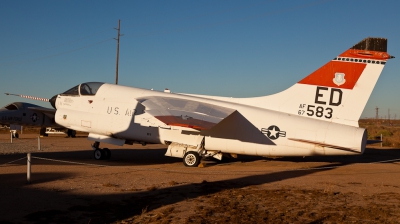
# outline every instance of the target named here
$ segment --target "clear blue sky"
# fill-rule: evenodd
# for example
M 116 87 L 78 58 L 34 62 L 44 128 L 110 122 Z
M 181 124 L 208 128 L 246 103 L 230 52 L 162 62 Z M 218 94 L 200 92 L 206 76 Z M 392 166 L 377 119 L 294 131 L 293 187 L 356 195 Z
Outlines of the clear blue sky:
M 240 97 L 267 95 L 284 90 L 364 38 L 370 36 L 388 38 L 388 53 L 399 57 L 388 62 L 361 117 L 375 117 L 375 106 L 380 107 L 380 115 L 387 116 L 389 108 L 393 117 L 400 118 L 400 1 L 394 0 L 377 1 L 369 0 L 360 1 L 338 0 L 324 1 L 318 0 L 246 1 L 220 0 L 190 1 L 186 0 L 158 1 L 44 1 L 1 1 L 0 14 L 0 106 L 16 101 L 25 101 L 49 107 L 49 104 L 3 95 L 8 92 L 49 98 L 80 83 L 90 81 L 115 82 L 116 41 L 117 33 L 115 29 L 120 18 L 122 35 L 120 46 L 119 84 L 158 90 L 169 88 L 174 92 Z

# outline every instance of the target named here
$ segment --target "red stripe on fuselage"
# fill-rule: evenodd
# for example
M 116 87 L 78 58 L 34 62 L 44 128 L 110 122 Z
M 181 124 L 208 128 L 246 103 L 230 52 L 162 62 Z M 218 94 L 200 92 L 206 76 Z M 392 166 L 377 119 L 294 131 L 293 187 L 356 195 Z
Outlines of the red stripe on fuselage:
M 192 128 L 198 130 L 210 129 L 216 125 L 216 123 L 200 120 L 192 118 L 185 120 L 183 119 L 179 116 L 172 116 L 166 115 L 168 116 L 156 116 L 154 117 L 166 124 L 172 126 L 176 126 Z

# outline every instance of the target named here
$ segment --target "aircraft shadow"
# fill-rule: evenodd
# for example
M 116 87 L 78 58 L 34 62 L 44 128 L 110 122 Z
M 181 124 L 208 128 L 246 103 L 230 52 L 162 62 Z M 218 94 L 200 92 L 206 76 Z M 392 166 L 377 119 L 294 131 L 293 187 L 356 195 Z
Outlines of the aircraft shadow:
M 400 149 L 391 148 L 391 149 L 367 148 L 366 147 L 364 154 L 360 155 L 354 155 L 332 156 L 320 156 L 298 157 L 280 157 L 272 159 L 270 158 L 265 158 L 268 160 L 284 161 L 299 162 L 339 162 L 343 164 L 360 163 L 370 163 L 386 161 L 387 160 L 400 159 Z
M 112 157 L 108 160 L 95 160 L 93 150 L 66 151 L 60 152 L 32 152 L 31 155 L 35 157 L 57 160 L 75 162 L 91 164 L 103 165 L 108 166 L 125 166 L 146 165 L 169 164 L 178 162 L 182 162 L 182 158 L 169 157 L 165 156 L 166 148 L 162 148 L 158 149 L 111 149 Z M 26 156 L 26 154 L 22 154 L 5 155 L 0 156 L 0 164 L 15 160 Z M 44 160 L 33 158 L 32 161 L 33 164 L 42 164 L 51 165 L 49 164 L 59 165 L 61 162 L 54 161 Z M 22 160 L 15 163 L 17 164 L 26 164 L 26 160 Z M 61 163 L 64 165 L 68 165 L 68 163 Z M 71 163 L 70 165 L 76 165 Z
M 29 202 L 38 204 L 37 210 L 26 211 L 23 216 L 26 222 L 45 223 L 68 223 L 72 222 L 77 223 L 109 223 L 128 218 L 142 213 L 143 209 L 150 211 L 168 205 L 183 201 L 213 194 L 226 190 L 270 183 L 296 178 L 326 171 L 325 167 L 332 167 L 332 164 L 315 167 L 318 169 L 306 170 L 295 170 L 253 175 L 225 180 L 210 182 L 182 184 L 165 188 L 147 190 L 128 193 L 97 195 L 76 195 L 66 192 L 60 192 L 49 190 L 45 190 L 34 188 L 26 188 L 21 181 L 22 174 L 9 174 L 0 176 L 0 191 L 12 195 L 12 189 L 19 193 L 17 197 L 30 197 Z M 400 159 L 400 149 L 391 149 L 382 151 L 377 149 L 369 149 L 366 153 L 366 159 L 361 156 L 345 157 L 330 157 L 330 159 L 335 160 L 333 168 L 363 162 L 377 162 L 386 159 Z M 12 199 L 9 197 L 4 200 L 0 201 L 0 207 L 6 208 L 6 211 L 17 210 L 23 208 L 24 200 L 15 200 L 11 203 L 7 202 Z M 77 174 L 69 173 L 60 173 L 49 173 L 49 177 L 40 177 L 35 176 L 35 181 L 43 182 L 61 178 L 67 180 Z M 69 205 L 64 209 L 55 209 L 51 207 L 50 199 L 54 203 L 65 203 Z M 324 161 L 322 157 L 317 158 L 311 157 L 305 161 Z M 243 157 L 243 161 L 253 161 L 253 157 Z M 202 172 L 207 169 L 199 169 L 198 172 Z M 0 220 L 1 221 L 5 222 L 10 220 Z M 299 162 L 304 161 L 297 158 Z M 50 204 L 42 203 L 44 201 Z
M 196 183 L 174 186 L 167 188 L 137 192 L 127 194 L 89 195 L 72 195 L 67 192 L 48 191 L 31 188 L 24 188 L 20 180 L 17 180 L 21 174 L 16 174 L 4 175 L 1 179 L 6 180 L 0 190 L 7 189 L 18 188 L 19 197 L 30 197 L 29 202 L 38 204 L 36 210 L 24 215 L 25 221 L 36 223 L 109 223 L 128 218 L 142 213 L 143 209 L 151 210 L 182 201 L 216 193 L 224 190 L 268 183 L 304 176 L 318 172 L 323 172 L 323 170 L 304 170 L 300 171 L 285 171 L 268 174 L 254 175 L 226 180 L 211 182 Z M 0 201 L 0 207 L 7 208 L 6 211 L 10 210 L 17 211 L 25 206 L 20 203 L 25 203 L 23 199 L 6 204 L 10 198 Z M 64 203 L 68 201 L 75 201 L 76 204 L 69 207 L 65 210 L 58 210 L 50 207 L 43 204 L 43 201 L 48 202 L 50 197 L 53 202 Z M 59 173 L 52 173 L 50 178 L 42 179 L 48 181 L 58 176 L 65 178 L 71 177 L 71 174 Z M 12 220 L 0 220 L 5 223 Z M 35 175 L 35 183 L 37 177 Z

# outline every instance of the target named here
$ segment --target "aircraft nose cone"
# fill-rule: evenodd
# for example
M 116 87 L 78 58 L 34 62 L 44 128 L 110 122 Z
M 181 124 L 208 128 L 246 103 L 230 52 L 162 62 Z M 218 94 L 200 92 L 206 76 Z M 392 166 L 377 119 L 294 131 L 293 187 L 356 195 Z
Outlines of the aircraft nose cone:
M 56 95 L 52 97 L 49 101 L 53 108 L 56 109 L 58 108 L 56 108 L 56 104 L 57 96 L 59 95 Z

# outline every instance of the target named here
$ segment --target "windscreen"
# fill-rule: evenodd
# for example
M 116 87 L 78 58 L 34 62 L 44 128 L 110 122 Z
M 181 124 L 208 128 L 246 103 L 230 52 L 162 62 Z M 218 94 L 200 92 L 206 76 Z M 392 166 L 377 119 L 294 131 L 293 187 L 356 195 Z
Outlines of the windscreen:
M 8 110 L 18 110 L 18 107 L 14 104 L 10 104 L 4 107 L 4 108 Z
M 68 90 L 61 94 L 62 95 L 74 96 L 85 95 L 95 95 L 100 87 L 105 83 L 99 82 L 86 82 L 88 83 L 83 83 L 72 88 Z
M 79 95 L 78 88 L 79 90 L 79 85 L 76 86 L 68 90 L 61 94 L 62 95 Z
M 95 95 L 100 87 L 105 83 L 99 82 L 88 82 L 86 83 L 82 83 L 80 86 L 80 94 L 83 95 Z

